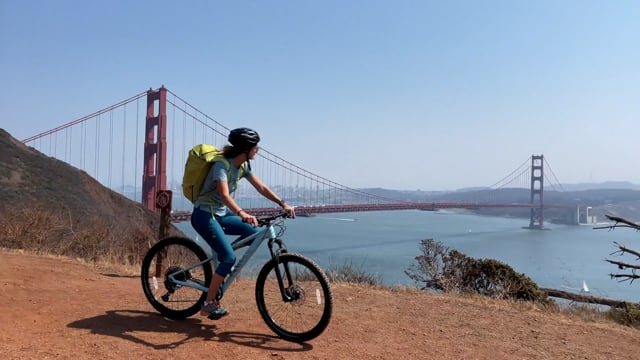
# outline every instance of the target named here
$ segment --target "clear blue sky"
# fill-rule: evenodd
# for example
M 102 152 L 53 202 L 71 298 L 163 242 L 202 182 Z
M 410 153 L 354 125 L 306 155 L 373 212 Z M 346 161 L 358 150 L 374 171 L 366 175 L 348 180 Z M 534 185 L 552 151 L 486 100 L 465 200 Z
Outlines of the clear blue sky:
M 91 113 L 150 88 L 163 85 L 227 127 L 250 126 L 260 131 L 265 148 L 304 168 L 347 186 L 434 190 L 491 185 L 511 172 L 532 154 L 543 154 L 562 183 L 619 180 L 640 183 L 638 132 L 640 125 L 640 1 L 163 1 L 38 1 L 4 0 L 0 2 L 0 126 L 20 140 Z

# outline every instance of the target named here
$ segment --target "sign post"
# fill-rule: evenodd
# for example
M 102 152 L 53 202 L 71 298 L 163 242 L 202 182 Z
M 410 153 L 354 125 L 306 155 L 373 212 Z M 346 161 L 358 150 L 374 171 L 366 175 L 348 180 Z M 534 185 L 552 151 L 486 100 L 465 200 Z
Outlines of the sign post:
M 172 192 L 169 190 L 159 190 L 156 195 L 156 208 L 160 208 L 160 220 L 158 236 L 158 241 L 159 241 L 167 237 L 170 224 L 171 220 L 170 219 L 171 208 Z M 156 263 L 156 277 L 162 277 L 163 255 L 161 251 L 158 255 Z

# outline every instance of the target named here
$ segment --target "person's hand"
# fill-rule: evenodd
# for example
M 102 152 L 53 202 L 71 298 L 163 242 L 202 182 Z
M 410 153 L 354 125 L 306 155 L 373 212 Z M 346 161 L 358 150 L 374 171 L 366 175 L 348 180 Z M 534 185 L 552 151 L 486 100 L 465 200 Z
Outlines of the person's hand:
M 294 207 L 291 206 L 287 204 L 284 204 L 283 209 L 288 212 L 291 218 L 295 218 L 295 211 Z
M 240 210 L 239 216 L 241 216 L 243 222 L 246 223 L 247 223 L 255 227 L 259 226 L 258 225 L 258 222 L 256 217 L 247 213 L 246 211 L 242 210 L 241 212 Z

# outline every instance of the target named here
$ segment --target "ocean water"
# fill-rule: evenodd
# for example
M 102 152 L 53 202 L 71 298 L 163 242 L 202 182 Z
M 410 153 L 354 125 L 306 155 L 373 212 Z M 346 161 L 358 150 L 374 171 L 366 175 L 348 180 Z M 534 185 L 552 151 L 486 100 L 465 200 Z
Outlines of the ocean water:
M 300 253 L 315 260 L 322 267 L 338 266 L 349 263 L 354 267 L 376 275 L 387 285 L 415 285 L 404 272 L 420 254 L 420 240 L 431 238 L 474 258 L 486 258 L 495 259 L 510 265 L 514 270 L 530 277 L 540 286 L 579 293 L 585 282 L 592 295 L 631 301 L 640 301 L 640 282 L 631 283 L 611 279 L 609 274 L 618 272 L 617 267 L 605 261 L 606 258 L 635 263 L 636 259 L 628 255 L 623 256 L 611 255 L 616 249 L 614 242 L 622 243 L 634 249 L 640 249 L 640 233 L 627 228 L 618 228 L 613 231 L 593 229 L 593 226 L 573 226 L 546 224 L 548 231 L 522 229 L 528 225 L 528 219 L 498 218 L 448 212 L 436 212 L 409 210 L 401 211 L 367 212 L 328 214 L 285 220 L 286 231 L 282 237 L 290 251 Z M 252 260 L 254 268 L 259 268 L 268 256 L 265 245 Z M 187 221 L 177 225 L 190 236 L 195 237 L 195 233 Z

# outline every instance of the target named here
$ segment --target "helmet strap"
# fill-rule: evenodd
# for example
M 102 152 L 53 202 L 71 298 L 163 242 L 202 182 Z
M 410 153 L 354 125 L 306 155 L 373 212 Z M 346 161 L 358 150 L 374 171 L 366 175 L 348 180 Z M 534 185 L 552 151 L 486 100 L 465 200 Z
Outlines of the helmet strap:
M 251 164 L 249 159 L 249 155 L 250 151 L 251 150 L 246 151 L 246 161 L 248 166 L 248 170 L 251 171 Z

